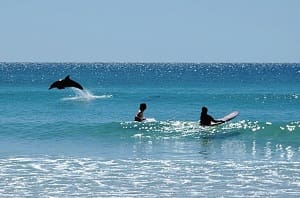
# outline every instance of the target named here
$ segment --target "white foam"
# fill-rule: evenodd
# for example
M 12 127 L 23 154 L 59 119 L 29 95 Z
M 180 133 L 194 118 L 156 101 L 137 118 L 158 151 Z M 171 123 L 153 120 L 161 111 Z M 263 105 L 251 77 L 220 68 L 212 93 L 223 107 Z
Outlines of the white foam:
M 80 158 L 52 156 L 31 157 L 0 158 L 0 197 L 35 197 L 41 194 L 46 197 L 106 197 L 108 194 L 114 197 L 170 197 L 177 195 L 185 197 L 198 196 L 209 197 L 212 193 L 218 197 L 239 197 L 240 193 L 256 197 L 277 197 L 297 197 L 299 194 L 300 178 L 299 173 L 300 163 L 297 161 L 289 161 L 285 160 L 281 161 L 257 160 L 226 160 L 218 159 L 214 160 L 206 159 L 155 159 L 157 158 L 149 159 L 145 158 L 141 159 L 120 159 L 114 160 L 97 158 Z M 296 152 L 292 146 L 288 146 L 282 151 L 291 152 Z M 232 145 L 231 143 L 228 148 L 233 151 Z M 199 186 L 203 186 L 200 193 Z
M 156 122 L 156 119 L 154 118 L 147 118 L 142 122 Z
M 89 101 L 99 99 L 103 99 L 110 98 L 113 96 L 111 95 L 95 95 L 88 90 L 81 90 L 74 88 L 72 88 L 72 89 L 75 94 L 76 95 L 72 97 L 62 98 L 63 101 Z

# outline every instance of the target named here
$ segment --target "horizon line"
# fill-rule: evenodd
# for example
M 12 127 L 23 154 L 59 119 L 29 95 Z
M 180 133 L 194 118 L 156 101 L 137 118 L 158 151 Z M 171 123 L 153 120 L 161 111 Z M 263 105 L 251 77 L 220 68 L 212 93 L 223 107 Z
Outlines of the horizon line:
M 129 62 L 123 61 L 93 61 L 89 62 L 85 61 L 41 61 L 0 61 L 0 64 L 11 63 L 27 64 L 31 63 L 46 64 L 44 63 L 51 64 L 71 63 L 80 64 L 89 64 L 93 63 L 102 64 L 300 64 L 300 62 L 246 62 L 199 62 L 175 62 L 169 61 L 171 62 L 165 61 L 156 61 L 158 62 L 152 61 L 147 61 L 143 62 L 137 61 L 127 61 Z

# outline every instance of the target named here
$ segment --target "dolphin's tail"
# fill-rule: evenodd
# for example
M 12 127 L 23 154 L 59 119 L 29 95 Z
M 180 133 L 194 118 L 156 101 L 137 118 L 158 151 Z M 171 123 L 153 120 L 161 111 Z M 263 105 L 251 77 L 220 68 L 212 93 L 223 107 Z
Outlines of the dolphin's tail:
M 69 75 L 65 77 L 64 81 L 66 85 L 66 87 L 73 87 L 77 88 L 81 90 L 83 90 L 83 88 L 79 83 L 75 81 L 70 79 L 70 75 Z

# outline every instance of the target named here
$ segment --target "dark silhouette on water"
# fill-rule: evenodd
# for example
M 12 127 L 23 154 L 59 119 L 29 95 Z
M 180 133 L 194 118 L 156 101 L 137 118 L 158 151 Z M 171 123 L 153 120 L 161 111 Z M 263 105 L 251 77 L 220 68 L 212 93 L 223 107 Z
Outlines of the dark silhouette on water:
M 211 116 L 207 114 L 208 110 L 206 107 L 202 107 L 202 110 L 200 118 L 200 124 L 203 126 L 210 126 L 211 124 L 211 122 L 219 123 L 223 123 L 226 121 L 220 120 L 216 120 Z
M 146 103 L 141 103 L 139 109 L 138 113 L 136 115 L 134 120 L 140 122 L 144 121 L 145 119 L 143 116 L 143 112 L 145 111 L 147 107 Z
M 83 90 L 83 87 L 78 83 L 70 79 L 70 78 L 69 74 L 66 78 L 65 76 L 65 79 L 60 80 L 56 81 L 52 84 L 51 85 L 49 88 L 50 89 L 55 88 L 59 89 L 63 89 L 67 87 L 73 87 L 77 88 L 81 90 Z

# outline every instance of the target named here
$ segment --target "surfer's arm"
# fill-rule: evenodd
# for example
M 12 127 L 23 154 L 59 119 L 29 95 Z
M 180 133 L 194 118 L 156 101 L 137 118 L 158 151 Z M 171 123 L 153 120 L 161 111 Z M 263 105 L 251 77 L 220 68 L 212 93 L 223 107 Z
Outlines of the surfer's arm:
M 141 122 L 142 121 L 146 119 L 144 118 L 143 117 L 143 112 L 138 112 L 135 117 L 135 121 Z
M 216 120 L 212 117 L 210 116 L 212 122 L 219 123 L 224 123 L 226 121 L 220 120 Z
M 217 123 L 221 122 L 219 123 L 225 123 L 225 121 L 221 120 L 213 120 L 213 122 Z

